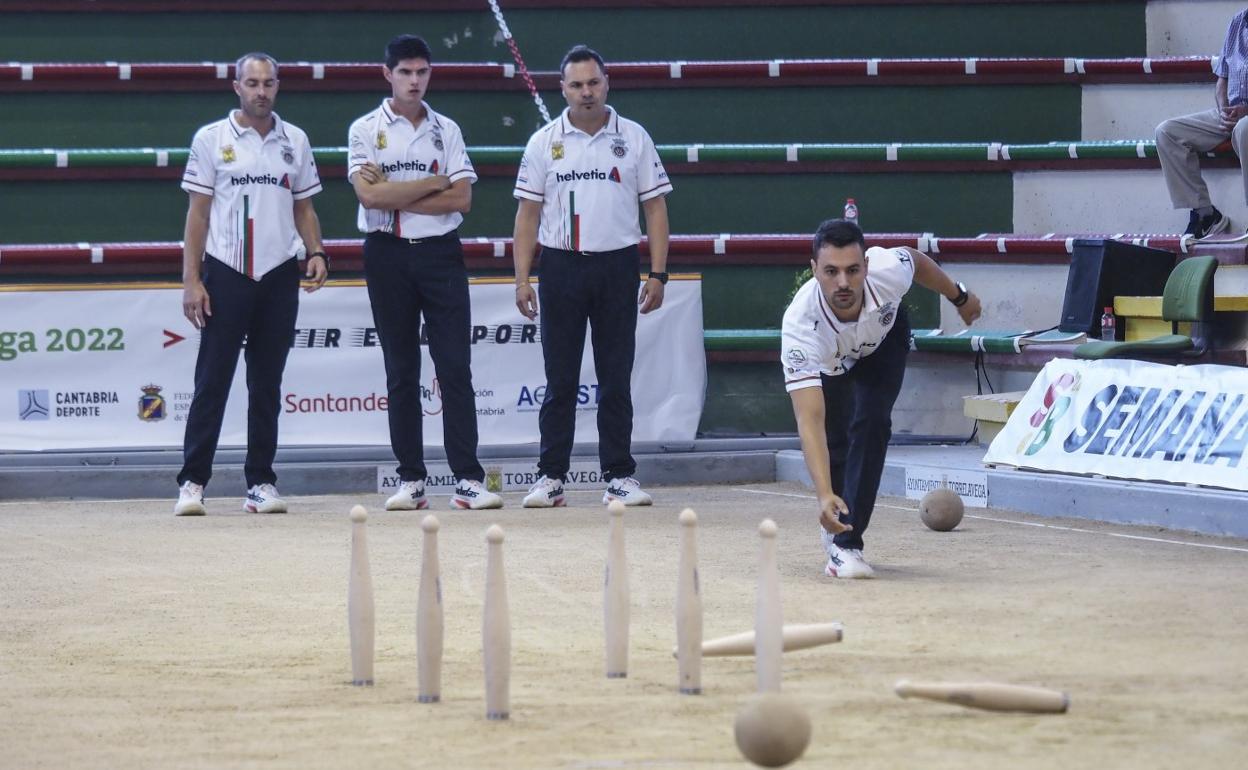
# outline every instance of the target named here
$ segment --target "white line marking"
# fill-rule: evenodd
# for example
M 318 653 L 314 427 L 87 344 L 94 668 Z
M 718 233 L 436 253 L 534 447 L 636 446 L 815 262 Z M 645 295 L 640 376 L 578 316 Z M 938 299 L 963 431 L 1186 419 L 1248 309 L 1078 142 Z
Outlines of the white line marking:
M 145 498 L 123 499 L 93 500 L 36 498 L 27 500 L 9 501 L 0 501 L 0 507 L 35 507 L 50 504 L 71 503 L 77 506 L 109 504 L 128 504 L 166 501 L 168 498 Z
M 815 496 L 776 492 L 763 490 L 757 490 L 745 488 L 733 488 L 736 491 L 755 494 L 777 496 L 811 500 L 817 499 Z
M 1064 531 L 1107 536 L 1133 540 L 1237 552 L 1248 553 L 1248 548 L 1199 543 L 1112 532 L 1102 532 L 1094 530 L 1035 522 L 1011 520 L 970 514 L 966 514 L 964 518 Z M 812 500 L 818 499 L 813 495 L 806 495 L 759 490 L 738 487 L 733 489 L 740 492 Z M 913 512 L 917 512 L 918 508 L 898 506 L 877 503 L 876 507 Z
M 1018 521 L 981 516 L 966 515 L 968 518 L 972 518 L 996 522 L 1090 534 L 1098 534 L 1113 537 L 1142 541 L 1239 552 L 1248 553 L 1248 548 L 1199 543 L 1111 532 L 1100 532 L 1093 530 L 1034 522 Z

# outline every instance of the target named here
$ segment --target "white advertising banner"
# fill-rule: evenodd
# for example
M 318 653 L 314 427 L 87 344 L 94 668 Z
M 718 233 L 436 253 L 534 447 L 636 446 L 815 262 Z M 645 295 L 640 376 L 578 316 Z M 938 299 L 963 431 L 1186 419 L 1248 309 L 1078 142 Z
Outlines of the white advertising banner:
M 1026 468 L 1141 480 L 1188 483 L 1248 491 L 1248 467 L 1243 458 L 1248 444 L 1248 369 L 1213 365 L 1173 366 L 1126 360 L 1085 361 L 1056 359 L 1045 366 L 990 447 L 983 462 Z
M 181 314 L 181 288 L 138 286 L 51 287 L 0 291 L 0 450 L 55 450 L 100 448 L 180 447 L 192 395 L 198 333 Z M 297 327 L 283 380 L 280 445 L 389 445 L 385 375 L 378 336 L 363 283 L 343 281 L 301 296 Z M 545 393 L 539 325 L 517 312 L 511 279 L 473 279 L 470 290 L 473 324 L 472 366 L 481 445 L 538 443 L 537 415 Z M 703 341 L 700 276 L 672 276 L 661 309 L 639 317 L 633 387 L 635 441 L 689 441 L 694 438 L 704 402 L 706 375 Z M 594 375 L 591 342 L 587 339 L 580 380 L 576 441 L 596 443 L 597 380 Z M 441 392 L 426 345 L 421 347 L 425 446 L 442 446 Z M 244 363 L 240 358 L 219 443 L 223 446 L 245 446 L 247 396 Z
M 906 465 L 905 470 L 905 495 L 908 499 L 921 500 L 931 491 L 941 488 L 950 489 L 961 498 L 966 507 L 986 508 L 988 506 L 989 482 L 987 473 L 982 471 L 970 471 L 939 467 Z

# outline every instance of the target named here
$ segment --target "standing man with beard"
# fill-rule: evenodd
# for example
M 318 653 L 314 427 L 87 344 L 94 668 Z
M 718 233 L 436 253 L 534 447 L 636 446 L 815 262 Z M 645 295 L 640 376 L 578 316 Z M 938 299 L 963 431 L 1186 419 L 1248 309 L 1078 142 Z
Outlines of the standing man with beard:
M 607 105 L 608 81 L 602 56 L 584 45 L 571 48 L 561 63 L 561 88 L 568 107 L 558 118 L 536 132 L 526 146 L 513 195 L 519 200 L 514 229 L 514 251 L 517 308 L 530 320 L 538 316 L 538 297 L 529 281 L 536 248 L 541 247 L 540 283 L 541 335 L 547 392 L 539 413 L 540 446 L 539 477 L 522 503 L 528 508 L 564 505 L 563 480 L 569 469 L 574 438 L 579 379 L 588 322 L 591 329 L 595 370 L 600 385 L 597 418 L 600 465 L 606 485 L 603 503 L 618 500 L 629 506 L 651 504 L 651 497 L 634 477 L 636 463 L 631 453 L 633 418 L 631 384 L 638 310 L 647 314 L 663 305 L 669 232 L 665 196 L 673 190 L 650 136 L 640 124 L 624 118 Z M 646 219 L 651 271 L 639 290 L 639 203 Z
M 472 185 L 478 179 L 467 153 L 459 125 L 435 111 L 423 100 L 432 74 L 430 47 L 421 37 L 402 34 L 387 44 L 383 74 L 393 89 L 390 97 L 350 126 L 348 175 L 359 201 L 358 226 L 364 234 L 364 267 L 371 307 L 380 338 L 387 379 L 389 428 L 393 450 L 398 460 L 399 490 L 386 501 L 386 510 L 426 509 L 421 382 L 421 315 L 443 405 L 443 431 L 447 460 L 458 482 L 451 499 L 451 507 L 478 509 L 502 507 L 502 498 L 484 488 L 484 471 L 477 458 L 478 436 L 470 362 L 471 311 L 467 273 L 457 228 L 471 207 Z
M 891 432 L 891 412 L 902 385 L 910 339 L 909 321 L 901 301 L 913 282 L 947 297 L 966 325 L 981 317 L 981 301 L 961 283 L 953 280 L 927 255 L 910 247 L 867 249 L 859 225 L 843 220 L 827 220 L 821 224 L 813 239 L 812 279 L 800 288 L 783 316 L 782 357 L 786 388 L 792 399 L 804 458 L 817 493 L 822 541 L 828 556 L 825 574 L 840 578 L 871 578 L 875 572 L 862 556 L 863 538 L 873 511 Z
M 277 444 L 281 381 L 296 322 L 300 274 L 297 256 L 302 249 L 307 251 L 307 292 L 318 290 L 326 281 L 329 259 L 322 249 L 320 225 L 310 197 L 322 190 L 308 139 L 303 130 L 282 121 L 272 109 L 279 83 L 277 62 L 265 53 L 247 53 L 236 62 L 233 87 L 241 105 L 224 119 L 204 126 L 195 135 L 181 185 L 190 198 L 184 233 L 183 313 L 201 333 L 192 401 L 184 435 L 184 464 L 178 476 L 179 494 L 175 515 L 204 515 L 204 488 L 210 479 L 228 396 L 244 340 L 249 399 L 245 477 L 248 488 L 244 509 L 250 512 L 281 513 L 288 508 L 276 490 L 273 465 Z

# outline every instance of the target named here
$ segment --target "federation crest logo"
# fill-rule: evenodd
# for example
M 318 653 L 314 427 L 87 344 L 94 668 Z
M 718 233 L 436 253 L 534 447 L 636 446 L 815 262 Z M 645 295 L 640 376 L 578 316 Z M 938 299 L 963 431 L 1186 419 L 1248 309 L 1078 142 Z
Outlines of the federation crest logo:
M 221 148 L 221 155 L 223 163 L 233 163 L 236 159 L 235 151 L 232 145 L 227 145 Z
M 378 131 L 376 138 L 376 149 L 386 149 L 388 145 L 387 138 L 385 131 Z
M 490 467 L 486 469 L 486 477 L 485 481 L 487 490 L 496 493 L 501 492 L 503 487 L 502 480 L 502 467 Z
M 889 326 L 893 321 L 896 314 L 896 308 L 891 302 L 884 305 L 879 308 L 879 321 L 882 326 Z
M 791 348 L 786 354 L 785 360 L 793 367 L 799 368 L 807 362 L 807 357 L 803 350 L 796 348 Z
M 551 156 L 552 160 L 560 160 L 564 158 L 564 146 L 562 142 L 556 142 L 551 145 Z
M 143 393 L 138 402 L 138 416 L 140 420 L 147 422 L 153 422 L 165 419 L 166 415 L 166 402 L 161 393 L 161 386 L 149 384 L 141 388 Z
M 281 151 L 283 161 L 289 165 L 294 165 L 294 158 L 293 147 L 287 146 L 282 146 Z
M 612 142 L 612 153 L 618 158 L 624 158 L 628 151 L 628 146 L 624 139 L 620 137 L 616 137 Z

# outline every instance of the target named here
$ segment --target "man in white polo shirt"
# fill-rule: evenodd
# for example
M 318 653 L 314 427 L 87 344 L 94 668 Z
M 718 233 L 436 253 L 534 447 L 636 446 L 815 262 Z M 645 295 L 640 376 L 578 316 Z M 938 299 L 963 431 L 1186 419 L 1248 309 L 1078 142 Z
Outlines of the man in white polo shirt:
M 541 304 L 541 334 L 547 392 L 538 416 L 541 439 L 538 480 L 523 501 L 526 508 L 564 505 L 563 481 L 569 467 L 574 435 L 579 378 L 587 325 L 591 327 L 595 369 L 599 384 L 597 418 L 600 466 L 607 486 L 602 501 L 620 500 L 627 505 L 650 505 L 651 499 L 634 477 L 636 464 L 631 452 L 632 417 L 631 376 L 634 361 L 637 314 L 657 310 L 663 302 L 669 234 L 665 196 L 673 190 L 650 135 L 638 124 L 624 118 L 607 105 L 608 81 L 602 56 L 583 45 L 568 51 L 561 64 L 561 88 L 568 107 L 557 119 L 535 132 L 526 146 L 513 195 L 519 200 L 514 233 L 517 308 L 531 320 L 538 316 L 538 297 Z M 639 202 L 646 219 L 651 272 L 638 293 Z M 529 281 L 537 244 L 541 246 L 540 283 L 536 294 Z
M 356 120 L 350 128 L 348 175 L 359 200 L 358 226 L 365 236 L 364 268 L 374 321 L 379 333 L 387 378 L 389 425 L 392 447 L 398 461 L 399 490 L 386 501 L 386 510 L 413 510 L 427 507 L 422 423 L 421 348 L 421 315 L 443 405 L 444 444 L 448 463 L 458 482 L 451 499 L 452 507 L 476 509 L 502 507 L 502 498 L 484 488 L 484 471 L 477 458 L 478 436 L 470 362 L 471 313 L 467 273 L 457 229 L 471 205 L 471 186 L 477 179 L 458 125 L 422 101 L 431 78 L 431 53 L 426 41 L 414 35 L 400 35 L 387 44 L 383 72 L 393 92 L 378 108 Z
M 968 326 L 981 315 L 980 300 L 961 283 L 953 280 L 927 255 L 910 247 L 866 249 L 864 236 L 858 225 L 841 219 L 822 222 L 813 239 L 812 279 L 799 289 L 783 318 L 781 355 L 786 387 L 792 400 L 804 457 L 817 493 L 821 536 L 828 555 L 825 573 L 838 578 L 870 578 L 875 573 L 862 556 L 863 540 L 875 502 L 891 432 L 891 413 L 902 384 L 910 338 L 909 323 L 901 301 L 913 282 L 947 297 Z
M 194 394 L 184 433 L 184 464 L 178 478 L 180 489 L 176 515 L 204 515 L 203 492 L 210 478 L 228 395 L 244 340 L 249 400 L 245 478 L 248 489 L 244 510 L 262 513 L 286 512 L 286 505 L 275 488 L 274 458 L 276 453 L 281 381 L 296 322 L 300 274 L 297 256 L 307 251 L 307 292 L 321 288 L 327 277 L 328 257 L 322 249 L 320 225 L 310 197 L 322 190 L 307 134 L 272 111 L 278 88 L 278 64 L 267 54 L 250 52 L 237 61 L 233 86 L 241 104 L 224 119 L 204 126 L 195 135 L 181 185 L 190 199 L 184 234 L 183 313 L 201 333 L 195 372 Z

